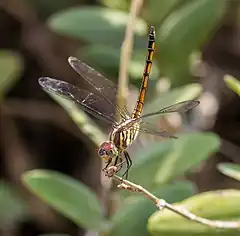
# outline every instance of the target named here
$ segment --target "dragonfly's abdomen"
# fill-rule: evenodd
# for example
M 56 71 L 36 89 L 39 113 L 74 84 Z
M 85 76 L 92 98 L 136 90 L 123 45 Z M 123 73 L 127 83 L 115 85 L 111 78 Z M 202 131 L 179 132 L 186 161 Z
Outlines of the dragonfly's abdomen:
M 130 127 L 125 130 L 121 130 L 123 129 L 121 128 L 113 130 L 111 134 L 110 135 L 110 141 L 114 142 L 114 143 L 119 150 L 124 150 L 132 144 L 132 143 L 136 138 L 138 134 L 139 130 L 139 124 L 134 124 L 134 125 Z
M 155 31 L 153 25 L 150 30 L 149 37 L 148 48 L 148 52 L 146 60 L 146 62 L 144 70 L 142 82 L 138 99 L 136 105 L 132 114 L 132 118 L 138 118 L 140 117 L 143 110 L 143 108 L 148 82 L 149 77 L 152 65 L 153 56 L 155 48 Z

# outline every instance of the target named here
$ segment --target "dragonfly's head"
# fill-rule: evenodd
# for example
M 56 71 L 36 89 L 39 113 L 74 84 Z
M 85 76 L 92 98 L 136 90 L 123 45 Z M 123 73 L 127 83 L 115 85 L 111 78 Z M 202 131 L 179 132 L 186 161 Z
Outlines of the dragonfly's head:
M 98 155 L 106 162 L 110 162 L 110 161 L 118 156 L 118 150 L 114 143 L 110 141 L 107 141 L 103 142 L 100 146 L 98 150 Z

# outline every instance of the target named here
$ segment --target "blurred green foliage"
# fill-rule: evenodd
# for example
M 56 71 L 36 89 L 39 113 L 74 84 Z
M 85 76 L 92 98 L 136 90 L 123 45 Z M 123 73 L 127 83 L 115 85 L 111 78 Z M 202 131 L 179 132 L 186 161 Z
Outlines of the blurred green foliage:
M 141 79 L 147 46 L 147 40 L 148 26 L 153 23 L 156 27 L 157 38 L 156 47 L 157 54 L 155 58 L 151 78 L 157 82 L 158 78 L 167 77 L 174 89 L 151 98 L 145 108 L 145 112 L 152 111 L 179 101 L 196 98 L 201 94 L 202 88 L 197 84 L 191 84 L 190 67 L 191 54 L 202 49 L 218 28 L 227 10 L 228 0 L 150 0 L 145 3 L 141 14 L 136 23 L 133 54 L 129 67 L 130 82 L 139 86 Z M 125 192 L 120 191 L 122 201 L 120 209 L 107 220 L 104 215 L 103 208 L 94 193 L 84 185 L 69 177 L 52 171 L 34 170 L 25 173 L 22 179 L 26 186 L 35 194 L 78 225 L 86 229 L 119 236 L 128 235 L 146 236 L 150 234 L 155 235 L 219 235 L 219 231 L 196 224 L 168 211 L 158 212 L 153 204 L 144 198 Z M 194 186 L 190 181 L 176 181 L 177 177 L 184 175 L 210 156 L 219 149 L 220 141 L 216 134 L 208 133 L 195 133 L 193 134 L 180 134 L 178 140 L 172 140 L 150 144 L 147 149 L 135 154 L 133 167 L 130 173 L 130 179 L 148 188 L 155 194 L 171 203 L 176 202 L 203 217 L 208 217 L 212 219 L 234 219 L 239 217 L 239 191 L 235 190 L 215 191 L 197 195 Z M 72 7 L 74 0 L 57 0 L 51 1 L 25 0 L 35 7 L 43 18 L 49 17 L 46 22 L 52 31 L 82 41 L 83 45 L 76 52 L 76 56 L 82 59 L 111 78 L 117 78 L 120 59 L 120 51 L 128 18 L 130 0 L 102 0 L 103 6 L 86 6 Z M 74 105 L 56 96 L 52 96 L 64 108 L 82 131 L 97 145 L 106 139 L 106 135 L 81 111 Z M 22 66 L 20 56 L 9 51 L 0 51 L 0 92 L 1 98 L 14 83 Z M 12 200 L 13 194 L 4 186 L 5 192 L 1 191 L 1 220 L 21 216 L 23 203 L 17 199 Z M 219 170 L 234 178 L 239 180 L 239 166 L 221 164 Z M 228 85 L 239 93 L 239 81 L 227 79 Z M 237 235 L 236 232 L 221 231 L 221 235 Z
M 222 163 L 218 164 L 218 170 L 224 174 L 239 181 L 240 181 L 240 165 L 231 163 Z M 240 95 L 240 84 L 239 80 L 238 80 L 232 76 L 228 75 L 227 74 L 224 78 L 224 80 L 228 87 L 234 91 L 239 97 Z
M 228 87 L 232 89 L 236 94 L 238 94 L 239 97 L 240 95 L 240 84 L 239 80 L 238 80 L 232 76 L 226 75 L 224 78 L 225 81 Z
M 199 50 L 210 38 L 217 29 L 226 11 L 227 7 L 226 0 L 209 0 L 195 1 L 181 0 L 162 1 L 152 0 L 147 2 L 142 14 L 142 18 L 138 18 L 135 29 L 134 49 L 142 51 L 147 45 L 147 35 L 148 29 L 147 25 L 152 24 L 156 25 L 157 39 L 156 43 L 158 64 L 161 70 L 161 75 L 167 76 L 171 81 L 173 88 L 190 82 L 189 65 L 189 58 L 192 52 Z M 61 34 L 81 40 L 88 44 L 88 50 L 92 47 L 91 51 L 102 46 L 107 52 L 108 47 L 114 50 L 119 50 L 123 39 L 128 17 L 128 13 L 123 11 L 116 1 L 104 1 L 109 3 L 108 7 L 76 7 L 61 11 L 54 14 L 49 18 L 48 23 L 51 29 Z M 110 76 L 115 76 L 115 73 L 111 73 L 115 68 L 116 55 L 108 53 L 101 53 L 101 55 L 94 58 L 95 64 L 101 65 L 104 61 L 108 66 L 107 68 L 103 67 L 101 70 Z M 85 59 L 79 52 L 80 59 Z M 83 46 L 80 50 L 87 51 Z M 124 1 L 127 5 L 130 1 Z M 137 78 L 141 79 L 141 75 Z
M 231 163 L 220 163 L 218 166 L 219 171 L 220 171 L 224 174 L 237 180 L 240 181 L 240 165 Z
M 184 84 L 189 82 L 189 57 L 192 52 L 201 48 L 215 31 L 226 11 L 226 0 L 202 0 L 200 1 L 187 1 L 178 8 L 173 11 L 162 23 L 159 29 L 157 36 L 160 45 L 158 53 L 159 64 L 164 73 L 168 75 L 170 78 L 174 87 Z
M 27 210 L 26 205 L 24 199 L 22 199 L 14 189 L 14 187 L 9 184 L 5 182 L 1 181 L 0 184 L 0 230 L 8 227 L 12 225 L 17 221 L 19 221 L 24 220 L 27 216 Z
M 18 53 L 10 51 L 11 50 L 0 50 L 0 99 L 1 101 L 4 97 L 4 96 L 8 91 L 14 84 L 17 80 L 23 65 L 21 58 L 21 57 Z

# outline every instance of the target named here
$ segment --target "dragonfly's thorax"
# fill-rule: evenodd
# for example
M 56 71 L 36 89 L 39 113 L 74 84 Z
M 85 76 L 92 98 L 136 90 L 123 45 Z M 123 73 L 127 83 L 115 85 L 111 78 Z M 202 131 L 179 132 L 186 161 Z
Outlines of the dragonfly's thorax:
M 110 134 L 110 141 L 113 142 L 118 149 L 119 151 L 124 150 L 132 144 L 132 143 L 136 138 L 138 134 L 139 130 L 139 123 L 134 121 L 133 119 L 128 119 L 128 120 L 121 122 L 117 127 L 113 127 L 112 131 Z
M 104 161 L 108 163 L 109 162 L 110 162 L 116 158 L 119 154 L 118 149 L 112 141 L 106 141 L 102 143 L 98 149 L 98 154 Z

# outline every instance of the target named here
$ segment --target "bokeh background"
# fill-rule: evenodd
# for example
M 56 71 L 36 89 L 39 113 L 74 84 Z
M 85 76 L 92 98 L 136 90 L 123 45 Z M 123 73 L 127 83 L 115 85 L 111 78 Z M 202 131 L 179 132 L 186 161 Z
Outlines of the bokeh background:
M 0 93 L 1 99 L 0 112 L 1 128 L 0 147 L 1 151 L 0 162 L 1 169 L 0 224 L 1 235 L 37 235 L 49 233 L 65 233 L 71 235 L 93 234 L 60 214 L 30 192 L 22 183 L 21 177 L 24 172 L 34 169 L 46 169 L 58 171 L 73 177 L 89 187 L 101 200 L 107 213 L 111 215 L 110 207 L 117 208 L 112 202 L 116 201 L 116 196 L 109 193 L 115 189 L 103 192 L 102 169 L 101 160 L 96 156 L 97 143 L 112 128 L 103 122 L 81 112 L 77 126 L 66 111 L 56 101 L 40 88 L 37 79 L 43 75 L 67 81 L 88 89 L 88 85 L 72 70 L 67 61 L 68 56 L 76 56 L 90 65 L 113 81 L 117 83 L 120 60 L 120 54 L 132 1 L 128 0 L 0 0 Z M 186 164 L 177 177 L 187 185 L 187 194 L 176 194 L 176 198 L 168 201 L 179 201 L 195 193 L 211 190 L 232 188 L 239 189 L 239 182 L 222 174 L 217 167 L 222 162 L 240 164 L 240 97 L 225 84 L 224 77 L 230 75 L 236 77 L 240 77 L 240 0 L 144 0 L 134 27 L 134 39 L 133 53 L 128 67 L 129 85 L 128 106 L 133 107 L 140 86 L 147 46 L 148 29 L 152 23 L 156 28 L 156 52 L 147 97 L 146 111 L 159 109 L 180 100 L 199 99 L 201 104 L 184 118 L 172 115 L 167 119 L 159 119 L 156 126 L 182 134 L 185 143 L 173 150 L 178 161 L 163 165 L 168 175 L 160 184 L 172 184 L 172 178 L 169 173 L 173 173 L 180 163 Z M 167 157 L 168 151 L 156 148 L 172 145 L 172 141 L 158 140 L 143 134 L 129 152 L 136 164 L 139 153 L 146 163 L 156 163 L 156 156 Z M 142 166 L 131 175 L 136 182 L 150 186 L 148 179 L 155 179 L 155 187 L 157 182 L 151 168 Z M 141 212 L 145 222 L 135 220 L 135 226 L 146 226 L 147 218 L 155 210 L 151 208 L 146 214 Z M 117 229 L 113 235 L 133 235 L 133 231 L 121 232 Z M 145 227 L 141 234 L 136 231 L 136 235 L 149 235 Z M 194 163 L 195 154 L 203 152 Z M 171 154 L 168 160 L 174 160 Z M 146 152 L 142 155 L 141 147 Z M 201 136 L 190 136 L 196 133 Z

